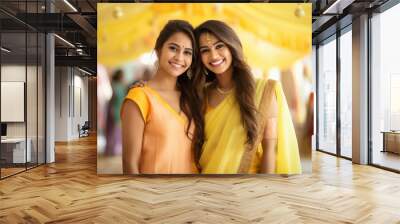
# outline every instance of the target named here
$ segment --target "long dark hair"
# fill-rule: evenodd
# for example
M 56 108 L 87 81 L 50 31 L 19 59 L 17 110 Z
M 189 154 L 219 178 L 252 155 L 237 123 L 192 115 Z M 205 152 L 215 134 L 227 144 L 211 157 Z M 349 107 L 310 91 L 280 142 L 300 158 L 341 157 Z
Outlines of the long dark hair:
M 197 27 L 194 32 L 198 46 L 201 34 L 208 33 L 212 34 L 227 45 L 232 55 L 233 80 L 236 88 L 235 92 L 235 96 L 239 105 L 242 122 L 247 134 L 247 139 L 246 143 L 252 145 L 255 143 L 257 135 L 257 123 L 256 118 L 257 110 L 254 99 L 255 93 L 255 83 L 250 68 L 244 59 L 242 45 L 238 37 L 232 28 L 223 22 L 216 20 L 208 20 Z M 202 64 L 201 60 L 199 60 L 194 81 L 199 86 L 205 86 L 206 82 L 213 82 L 216 78 L 215 74 L 210 71 Z M 199 95 L 203 96 L 200 89 L 198 88 Z M 207 71 L 208 75 L 204 75 L 204 71 Z
M 156 41 L 155 48 L 158 53 L 162 50 L 163 45 L 172 35 L 176 33 L 181 32 L 187 35 L 190 39 L 192 43 L 193 49 L 192 60 L 192 64 L 186 72 L 177 77 L 177 87 L 180 92 L 181 90 L 180 103 L 180 109 L 182 110 L 189 120 L 189 123 L 187 127 L 186 132 L 187 136 L 193 141 L 193 146 L 195 153 L 201 151 L 204 139 L 204 123 L 203 114 L 201 108 L 201 102 L 193 86 L 193 83 L 189 74 L 194 74 L 193 68 L 194 68 L 193 64 L 197 61 L 198 57 L 198 53 L 197 46 L 194 35 L 192 25 L 186 21 L 182 20 L 170 20 L 164 27 L 161 31 Z M 192 119 L 195 125 L 195 129 L 194 136 L 190 136 L 189 130 L 192 123 Z M 195 159 L 198 164 L 197 155 Z

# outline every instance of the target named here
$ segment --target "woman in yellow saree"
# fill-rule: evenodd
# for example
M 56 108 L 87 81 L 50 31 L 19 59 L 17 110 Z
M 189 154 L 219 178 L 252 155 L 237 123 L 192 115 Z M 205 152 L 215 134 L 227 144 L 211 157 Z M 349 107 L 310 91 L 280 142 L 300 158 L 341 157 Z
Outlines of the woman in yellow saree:
M 199 94 L 204 97 L 205 123 L 204 143 L 201 150 L 195 153 L 201 167 L 201 172 L 207 174 L 231 174 L 238 173 L 244 153 L 248 146 L 257 148 L 255 154 L 252 158 L 246 173 L 301 174 L 301 166 L 297 141 L 293 124 L 286 100 L 281 86 L 277 81 L 254 80 L 249 67 L 244 60 L 242 46 L 236 33 L 227 25 L 221 21 L 209 20 L 198 26 L 195 30 L 196 39 L 199 47 L 201 62 L 197 65 L 198 70 L 194 79 L 194 83 L 199 89 Z M 272 89 L 272 97 L 264 100 L 269 100 L 267 111 L 258 111 L 267 82 L 273 83 L 268 87 Z M 257 120 L 258 113 L 264 113 L 266 126 L 262 127 Z M 257 141 L 258 131 L 262 134 L 261 143 Z M 206 86 L 205 91 L 199 88 Z

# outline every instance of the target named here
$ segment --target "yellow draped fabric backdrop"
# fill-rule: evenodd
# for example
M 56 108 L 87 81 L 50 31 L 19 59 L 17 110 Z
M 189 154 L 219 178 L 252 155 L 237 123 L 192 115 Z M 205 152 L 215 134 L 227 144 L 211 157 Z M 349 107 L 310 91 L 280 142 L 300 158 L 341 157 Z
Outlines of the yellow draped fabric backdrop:
M 100 3 L 98 7 L 98 62 L 109 68 L 118 67 L 135 60 L 145 53 L 151 52 L 158 34 L 167 21 L 173 19 L 184 19 L 196 26 L 208 19 L 217 19 L 226 22 L 238 33 L 243 45 L 247 61 L 252 68 L 265 72 L 272 68 L 286 69 L 298 61 L 311 53 L 311 37 L 312 33 L 311 22 L 311 3 L 298 4 L 288 3 L 283 4 L 247 3 L 143 3 L 130 4 Z

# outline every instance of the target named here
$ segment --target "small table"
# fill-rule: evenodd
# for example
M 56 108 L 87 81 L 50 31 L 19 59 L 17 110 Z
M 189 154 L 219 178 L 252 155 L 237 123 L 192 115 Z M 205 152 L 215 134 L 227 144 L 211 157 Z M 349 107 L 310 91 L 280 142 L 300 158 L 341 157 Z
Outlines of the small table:
M 383 133 L 383 151 L 381 152 L 390 152 L 398 154 L 400 154 L 400 131 L 384 131 L 380 133 Z
M 6 163 L 20 163 L 31 162 L 31 139 L 27 137 L 26 143 L 27 141 L 27 146 L 26 155 L 25 152 L 25 138 L 8 138 L 4 139 L 1 139 L 1 155 L 2 159 L 6 161 Z

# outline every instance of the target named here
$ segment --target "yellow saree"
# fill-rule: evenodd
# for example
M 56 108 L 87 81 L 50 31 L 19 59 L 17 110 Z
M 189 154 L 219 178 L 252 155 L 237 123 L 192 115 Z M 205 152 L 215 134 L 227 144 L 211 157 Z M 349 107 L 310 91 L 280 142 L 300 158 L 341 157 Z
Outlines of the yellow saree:
M 239 106 L 235 99 L 234 92 L 231 92 L 221 103 L 214 108 L 208 108 L 205 117 L 205 141 L 203 147 L 203 151 L 200 160 L 200 164 L 202 168 L 202 173 L 209 174 L 233 174 L 237 173 L 245 147 L 246 137 L 247 137 L 241 121 Z M 301 173 L 301 166 L 297 141 L 295 132 L 286 100 L 281 86 L 278 82 L 275 86 L 275 93 L 277 97 L 278 111 L 278 127 L 276 163 L 275 174 L 297 174 Z M 256 154 L 250 166 L 250 173 L 256 173 L 260 170 L 262 157 L 262 147 L 260 143 Z M 256 105 L 259 105 L 267 80 L 256 80 Z

